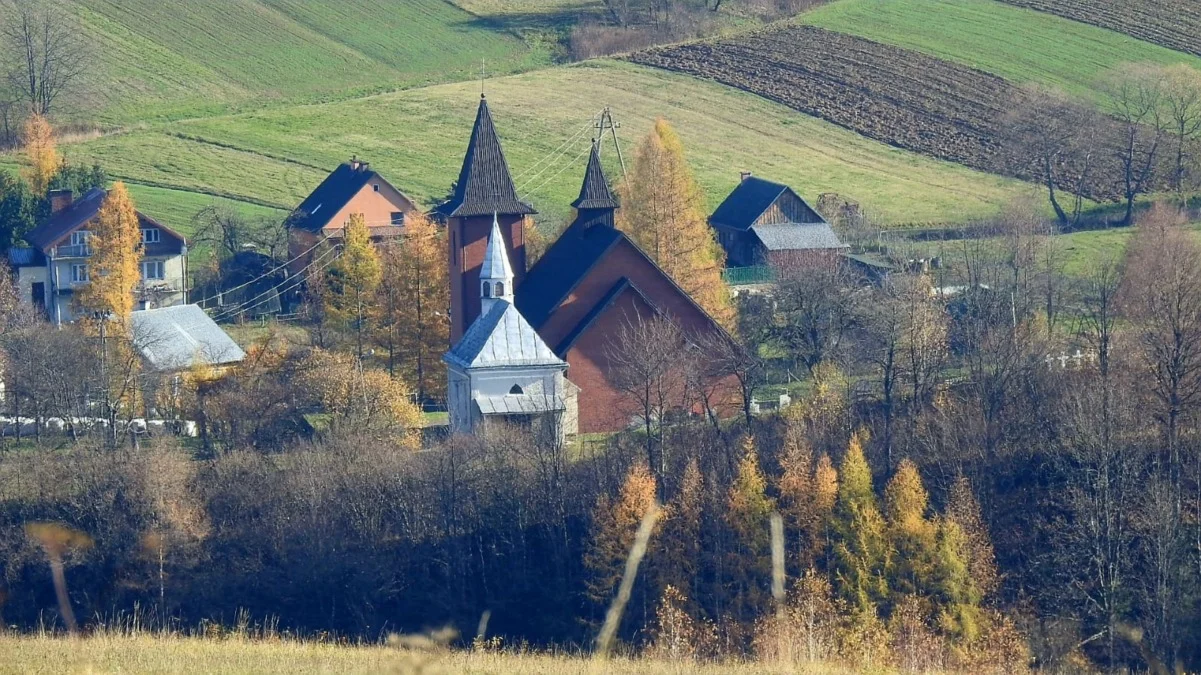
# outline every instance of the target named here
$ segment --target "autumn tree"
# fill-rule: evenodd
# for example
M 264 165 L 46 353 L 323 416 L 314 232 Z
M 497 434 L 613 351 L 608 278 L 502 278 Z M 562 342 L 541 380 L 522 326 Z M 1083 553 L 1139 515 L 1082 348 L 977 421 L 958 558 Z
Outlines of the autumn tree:
M 638 146 L 632 171 L 619 188 L 622 208 L 618 213 L 617 225 L 701 306 L 723 325 L 732 329 L 735 319 L 730 292 L 721 276 L 725 256 L 705 218 L 703 194 L 688 168 L 680 138 L 665 120 L 659 119 L 652 130 Z
M 878 605 L 888 599 L 888 586 L 886 574 L 890 561 L 885 520 L 881 514 L 872 485 L 872 475 L 857 434 L 851 440 L 839 471 L 838 499 L 835 510 L 836 540 L 833 544 L 834 569 L 838 592 L 855 612 L 868 618 L 875 617 Z
M 141 231 L 134 205 L 123 182 L 115 182 L 105 198 L 89 235 L 88 244 L 92 251 L 88 266 L 88 281 L 77 295 L 77 301 L 83 310 L 106 317 L 123 330 L 127 327 L 134 301 L 134 294 L 140 280 Z
M 33 113 L 25 122 L 22 139 L 27 165 L 24 172 L 24 176 L 34 194 L 40 197 L 46 194 L 52 180 L 60 165 L 52 127 L 44 116 Z
M 385 246 L 381 252 L 382 277 L 378 292 L 379 299 L 378 340 L 388 352 L 388 372 L 395 376 L 399 357 L 407 380 L 415 383 L 417 396 L 422 400 L 443 393 L 446 386 L 445 370 L 440 359 L 449 342 L 449 286 L 445 237 L 425 214 L 413 213 L 406 216 L 403 241 Z
M 334 320 L 350 327 L 355 333 L 357 358 L 361 360 L 364 354 L 364 341 L 370 330 L 369 322 L 375 318 L 375 294 L 380 284 L 382 274 L 379 256 L 370 240 L 370 234 L 363 214 L 357 213 L 351 215 L 345 229 L 341 252 L 331 267 L 328 274 L 330 289 L 326 310 Z
M 593 510 L 591 536 L 584 557 L 584 565 L 591 572 L 586 586 L 588 597 L 602 607 L 610 601 L 622 578 L 625 563 L 635 540 L 636 533 L 643 518 L 656 504 L 657 487 L 655 478 L 644 463 L 639 462 L 631 467 L 615 500 L 602 493 Z M 646 602 L 632 604 L 633 607 L 646 606 L 652 597 L 647 595 L 646 580 L 650 575 L 640 574 L 636 588 Z M 647 617 L 643 615 L 641 624 Z
M 1119 178 L 1126 206 L 1122 223 L 1127 225 L 1133 222 L 1135 199 L 1154 188 L 1153 179 L 1163 148 L 1168 122 L 1164 104 L 1165 81 L 1162 72 L 1154 68 L 1138 65 L 1129 65 L 1110 73 L 1101 83 L 1101 89 L 1105 93 L 1111 113 L 1119 122 L 1120 130 L 1112 148 L 1113 156 L 1117 162 Z
M 899 464 L 896 472 L 885 488 L 885 506 L 892 563 L 889 575 L 891 592 L 919 596 L 928 595 L 931 589 L 937 534 L 937 528 L 926 516 L 929 498 L 915 464 L 907 458 Z
M 1164 71 L 1165 85 L 1163 95 L 1165 112 L 1173 135 L 1171 139 L 1173 146 L 1173 177 L 1172 182 L 1178 198 L 1183 204 L 1190 171 L 1190 160 L 1196 161 L 1189 156 L 1189 145 L 1201 139 L 1201 71 L 1182 63 L 1168 68 Z
M 823 556 L 827 541 L 827 533 L 837 496 L 837 474 L 828 455 L 823 453 L 815 463 L 812 450 L 802 435 L 792 428 L 788 430 L 785 440 L 784 452 L 780 458 L 781 472 L 777 486 L 781 512 L 785 520 L 788 537 L 794 541 L 796 547 L 791 568 L 796 575 L 815 565 Z
M 730 574 L 733 614 L 743 621 L 751 620 L 763 610 L 768 599 L 767 592 L 771 575 L 771 563 L 769 519 L 776 506 L 775 501 L 766 494 L 766 478 L 761 469 L 754 439 L 748 436 L 743 443 L 743 454 L 734 481 L 729 490 L 726 520 L 734 534 L 736 545 L 731 555 Z
M 691 611 L 701 589 L 699 583 L 703 552 L 701 543 L 704 512 L 705 481 L 696 458 L 694 456 L 687 464 L 676 493 L 668 504 L 662 527 L 661 559 L 658 566 L 660 575 L 660 587 L 672 586 L 679 591 L 678 600 L 684 605 L 683 609 Z
M 329 352 L 315 348 L 300 365 L 296 385 L 333 417 L 333 423 L 353 422 L 360 427 L 398 432 L 402 445 L 416 449 L 419 444 L 420 411 L 410 400 L 409 393 L 401 381 L 390 377 L 384 371 L 364 367 L 361 361 L 344 354 Z
M 861 319 L 861 304 L 865 298 L 865 293 L 845 265 L 822 265 L 810 268 L 784 270 L 775 299 L 777 304 L 776 319 L 771 330 L 773 337 L 803 366 L 812 374 L 819 364 L 826 362 L 836 363 L 843 357 L 848 338 Z

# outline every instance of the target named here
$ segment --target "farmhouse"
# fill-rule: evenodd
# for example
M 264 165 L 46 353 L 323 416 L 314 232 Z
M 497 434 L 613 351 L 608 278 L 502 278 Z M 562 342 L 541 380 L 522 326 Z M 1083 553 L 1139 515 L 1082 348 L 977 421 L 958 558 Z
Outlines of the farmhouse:
M 365 162 L 353 158 L 335 169 L 295 210 L 289 220 L 289 258 L 294 260 L 292 270 L 300 270 L 310 261 L 312 249 L 322 240 L 339 241 L 352 214 L 363 214 L 373 239 L 377 241 L 398 236 L 402 233 L 405 215 L 417 209 L 413 202 Z
M 615 213 L 619 206 L 606 181 L 594 143 L 579 196 L 573 203 L 577 218 L 527 273 L 525 269 L 524 226 L 533 209 L 518 199 L 485 98 L 481 100 L 474 130 L 454 197 L 438 209 L 448 222 L 451 289 L 452 343 L 456 345 L 446 361 L 454 367 L 463 334 L 475 335 L 475 322 L 487 306 L 489 331 L 503 312 L 481 292 L 481 283 L 495 274 L 485 262 L 498 259 L 498 254 L 489 255 L 490 244 L 504 243 L 513 281 L 503 287 L 506 294 L 513 288 L 513 332 L 527 325 L 549 352 L 538 352 L 551 368 L 548 354 L 566 365 L 566 377 L 564 402 L 548 401 L 546 408 L 567 409 L 574 393 L 578 398 L 578 433 L 614 431 L 628 427 L 638 412 L 634 403 L 616 384 L 610 355 L 623 325 L 659 316 L 677 323 L 692 342 L 709 335 L 726 335 L 723 329 L 615 225 Z M 452 392 L 452 416 L 472 414 L 469 409 L 455 414 L 456 400 Z M 450 391 L 464 379 L 451 372 Z M 735 385 L 724 380 L 714 389 Z
M 32 247 L 9 249 L 9 262 L 16 271 L 19 293 L 24 300 L 43 311 L 54 324 L 72 321 L 76 316 L 72 301 L 75 291 L 89 281 L 89 259 L 93 253 L 89 244 L 90 230 L 108 193 L 104 189 L 94 189 L 75 201 L 70 190 L 53 191 L 50 195 L 51 216 L 25 237 Z M 186 265 L 187 243 L 184 237 L 141 213 L 137 213 L 142 235 L 141 281 L 136 291 L 136 302 L 144 309 L 182 304 L 186 295 Z
M 164 308 L 135 311 L 130 316 L 133 345 L 150 371 L 158 373 L 177 373 L 198 367 L 224 368 L 240 362 L 245 358 L 245 353 L 229 335 L 195 303 Z
M 793 267 L 831 261 L 849 248 L 837 236 L 822 216 L 789 187 L 744 173 L 741 182 L 719 206 L 709 219 L 727 256 L 727 266 L 732 268 L 765 265 L 776 267 Z

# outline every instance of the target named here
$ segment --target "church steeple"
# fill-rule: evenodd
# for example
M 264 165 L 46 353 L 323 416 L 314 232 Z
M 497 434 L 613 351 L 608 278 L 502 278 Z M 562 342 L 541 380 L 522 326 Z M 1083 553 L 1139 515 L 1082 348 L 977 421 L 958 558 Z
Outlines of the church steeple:
M 502 215 L 523 215 L 535 213 L 533 208 L 519 199 L 490 112 L 486 98 L 481 94 L 477 115 L 467 151 L 452 198 L 438 208 L 447 217 L 485 216 L 495 213 Z
M 577 209 L 578 215 L 577 222 L 587 226 L 598 225 L 614 226 L 614 212 L 619 205 L 611 190 L 604 174 L 599 155 L 599 143 L 593 139 L 591 151 L 579 196 L 571 205 Z
M 498 299 L 513 303 L 514 295 L 514 274 L 509 259 L 505 242 L 495 213 L 480 272 L 481 314 L 487 314 Z

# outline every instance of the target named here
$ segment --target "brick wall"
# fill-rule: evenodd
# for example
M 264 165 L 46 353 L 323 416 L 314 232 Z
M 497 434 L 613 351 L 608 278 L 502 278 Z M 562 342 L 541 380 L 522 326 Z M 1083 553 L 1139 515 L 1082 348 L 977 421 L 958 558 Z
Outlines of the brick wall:
M 451 345 L 455 344 L 480 313 L 481 305 L 480 298 L 479 275 L 487 245 L 493 218 L 488 216 L 449 219 L 448 223 L 449 275 L 451 286 L 451 328 L 450 339 Z M 524 278 L 526 269 L 526 258 L 524 234 L 524 216 L 501 214 L 498 218 L 510 257 L 510 261 L 515 277 L 515 284 L 519 285 Z

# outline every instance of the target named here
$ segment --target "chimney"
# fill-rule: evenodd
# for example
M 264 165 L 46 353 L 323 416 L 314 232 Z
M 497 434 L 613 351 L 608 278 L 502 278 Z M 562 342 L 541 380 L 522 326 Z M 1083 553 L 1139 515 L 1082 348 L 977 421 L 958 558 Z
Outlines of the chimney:
M 358 160 L 356 155 L 352 155 L 349 164 L 352 170 L 358 171 L 362 163 Z
M 747 171 L 743 171 L 740 173 L 741 181 L 744 182 L 753 176 L 752 172 Z
M 47 194 L 51 208 L 51 214 L 56 214 L 69 207 L 73 202 L 73 192 L 69 189 L 62 189 L 58 190 L 52 190 Z

